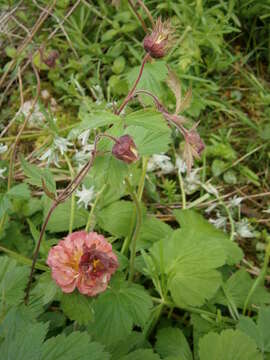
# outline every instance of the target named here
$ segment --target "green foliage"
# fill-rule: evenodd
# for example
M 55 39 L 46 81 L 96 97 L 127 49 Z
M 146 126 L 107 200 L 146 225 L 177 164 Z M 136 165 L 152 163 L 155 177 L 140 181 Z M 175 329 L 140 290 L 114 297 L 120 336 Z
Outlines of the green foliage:
M 101 342 L 110 345 L 124 338 L 130 334 L 134 325 L 144 327 L 144 326 L 149 318 L 152 306 L 151 298 L 146 290 L 142 286 L 135 284 L 130 284 L 122 279 L 121 277 L 114 277 L 110 288 L 104 293 L 100 295 L 94 303 L 95 322 L 88 326 L 89 331 Z
M 270 317 L 270 308 L 260 308 L 256 325 L 251 318 L 247 317 L 241 317 L 239 322 L 237 328 L 246 334 L 251 338 L 254 339 L 258 347 L 263 354 L 270 353 L 270 329 L 269 325 Z
M 249 337 L 240 331 L 236 330 L 228 329 L 230 330 L 224 330 L 220 335 L 212 332 L 206 335 L 200 340 L 199 347 L 200 360 L 214 360 L 218 359 L 223 360 L 262 360 L 262 356 L 259 352 L 256 347 L 256 343 Z
M 166 359 L 168 357 L 174 358 L 176 360 L 192 360 L 192 354 L 190 348 L 186 339 L 184 335 L 180 329 L 176 328 L 162 328 L 157 334 L 157 340 L 155 346 L 156 351 L 160 354 L 161 357 Z
M 82 295 L 77 292 L 74 292 L 70 294 L 62 294 L 61 299 L 61 307 L 66 316 L 71 320 L 76 321 L 80 325 L 86 325 L 93 320 L 94 314 L 92 303 L 92 299 Z

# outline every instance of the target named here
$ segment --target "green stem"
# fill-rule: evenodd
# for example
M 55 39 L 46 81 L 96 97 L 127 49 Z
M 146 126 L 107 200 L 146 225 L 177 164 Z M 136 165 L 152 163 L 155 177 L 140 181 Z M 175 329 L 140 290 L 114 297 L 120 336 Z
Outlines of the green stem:
M 182 208 L 185 209 L 186 209 L 186 194 L 185 192 L 183 178 L 181 173 L 178 169 L 178 175 L 179 183 L 181 191 L 182 201 Z
M 269 261 L 270 253 L 270 243 L 269 243 L 266 249 L 265 257 L 263 266 L 259 275 L 253 284 L 246 298 L 243 309 L 243 315 L 245 315 L 247 310 L 247 308 L 252 297 L 257 288 L 264 280 L 267 270 Z
M 145 183 L 145 179 L 147 170 L 147 166 L 149 158 L 147 157 L 143 157 L 142 162 L 142 171 L 139 183 L 137 194 L 139 201 L 141 201 L 142 196 L 144 188 Z M 136 218 L 136 210 L 135 208 L 133 213 L 132 213 L 130 229 L 128 236 L 125 239 L 122 246 L 121 251 L 122 254 L 127 255 L 131 239 L 135 224 Z
M 132 186 L 128 178 L 125 179 L 129 191 L 132 198 L 135 204 L 137 212 L 136 221 L 136 225 L 135 230 L 131 239 L 131 247 L 130 262 L 129 275 L 129 279 L 128 277 L 129 282 L 132 282 L 134 275 L 135 270 L 134 267 L 136 252 L 136 243 L 137 237 L 138 237 L 142 222 L 142 216 L 141 205 L 136 193 L 133 191 Z
M 24 256 L 13 251 L 2 246 L 0 246 L 0 251 L 1 251 L 7 254 L 11 257 L 15 259 L 20 263 L 30 266 L 32 265 L 32 259 L 30 259 Z M 39 270 L 48 271 L 49 269 L 48 267 L 36 261 L 35 268 Z
M 96 196 L 96 197 L 95 201 L 92 207 L 91 208 L 88 219 L 85 229 L 86 233 L 87 231 L 88 233 L 91 226 L 93 215 L 98 202 L 107 185 L 108 184 L 104 184 L 103 186 Z

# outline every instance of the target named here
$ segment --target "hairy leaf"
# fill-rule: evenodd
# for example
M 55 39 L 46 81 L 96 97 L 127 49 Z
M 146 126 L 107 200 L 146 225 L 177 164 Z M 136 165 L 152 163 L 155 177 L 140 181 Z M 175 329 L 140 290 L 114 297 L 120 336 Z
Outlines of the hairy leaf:
M 94 314 L 92 304 L 92 298 L 83 295 L 77 292 L 74 292 L 70 294 L 62 294 L 61 301 L 61 307 L 66 316 L 70 319 L 76 321 L 80 325 L 86 325 L 93 320 Z

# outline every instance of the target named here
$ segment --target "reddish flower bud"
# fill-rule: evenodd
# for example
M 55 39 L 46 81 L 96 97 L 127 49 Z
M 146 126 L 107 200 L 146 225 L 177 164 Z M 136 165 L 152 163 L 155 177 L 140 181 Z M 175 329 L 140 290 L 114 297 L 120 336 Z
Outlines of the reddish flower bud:
M 172 29 L 169 21 L 162 23 L 161 18 L 158 18 L 158 19 L 151 34 L 146 36 L 144 39 L 143 44 L 145 51 L 149 53 L 151 57 L 156 58 L 160 58 L 166 55 L 167 51 L 170 46 L 172 31 Z
M 188 131 L 185 137 L 186 137 L 186 141 L 191 145 L 194 151 L 198 156 L 201 154 L 205 147 L 205 145 L 203 141 L 197 131 L 193 129 L 193 130 Z
M 53 50 L 53 52 L 52 50 L 46 59 L 44 59 L 44 62 L 48 67 L 53 68 L 54 68 L 56 64 L 56 60 L 58 59 L 59 55 L 59 54 L 57 50 Z
M 116 158 L 125 162 L 129 164 L 130 163 L 136 162 L 139 158 L 137 149 L 135 144 L 132 138 L 128 135 L 124 135 L 117 139 L 117 140 L 112 149 L 112 153 Z

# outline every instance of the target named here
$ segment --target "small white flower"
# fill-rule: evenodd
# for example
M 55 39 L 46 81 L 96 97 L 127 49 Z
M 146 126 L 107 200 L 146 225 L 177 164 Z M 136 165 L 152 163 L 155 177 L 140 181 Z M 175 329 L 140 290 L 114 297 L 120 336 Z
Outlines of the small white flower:
M 4 175 L 3 177 L 4 172 L 8 169 L 6 167 L 4 168 L 0 168 L 0 178 L 4 179 Z
M 18 115 L 22 112 L 24 116 L 27 117 L 32 109 L 33 105 L 35 106 L 34 107 L 34 109 L 28 121 L 29 125 L 32 126 L 38 126 L 42 125 L 45 121 L 45 117 L 43 113 L 41 111 L 40 107 L 38 103 L 34 104 L 34 100 L 33 99 L 25 102 L 24 103 L 19 110 L 16 115 Z
M 81 143 L 82 146 L 88 145 L 87 144 L 90 134 L 90 130 L 88 129 L 84 131 L 78 136 L 78 139 Z
M 201 169 L 195 169 L 188 174 L 187 175 L 184 180 L 184 184 L 185 190 L 187 194 L 191 194 L 193 193 L 200 188 L 201 185 L 199 171 Z
M 218 203 L 214 203 L 210 205 L 205 211 L 206 214 L 207 212 L 207 214 L 213 211 L 218 205 Z
M 247 219 L 244 219 L 237 223 L 236 224 L 236 231 L 239 236 L 243 238 L 253 238 L 254 236 L 254 232 L 253 234 L 252 229 Z
M 84 146 L 80 151 L 76 150 L 73 158 L 75 162 L 76 162 L 80 165 L 84 165 L 86 162 L 90 160 L 92 150 L 94 149 L 94 144 L 88 144 Z
M 215 219 L 210 218 L 209 221 L 212 225 L 213 224 L 216 228 L 225 230 L 227 222 L 227 220 L 225 216 L 221 216 L 219 212 L 217 212 L 217 218 Z
M 243 197 L 238 197 L 235 195 L 234 197 L 229 199 L 229 206 L 231 207 L 235 207 L 239 206 L 243 199 Z
M 56 150 L 52 147 L 51 147 L 47 149 L 47 150 L 43 155 L 39 157 L 39 160 L 44 161 L 42 160 L 47 160 L 47 165 L 50 165 L 50 163 L 54 163 L 57 167 L 60 167 L 59 162 L 59 157 Z
M 94 187 L 95 186 L 91 186 L 88 190 L 83 184 L 82 186 L 82 190 L 77 190 L 76 192 L 76 196 L 80 199 L 77 201 L 78 205 L 79 205 L 83 203 L 85 208 L 87 208 L 90 203 L 91 203 L 95 196 Z
M 60 137 L 56 136 L 54 140 L 54 144 L 59 151 L 60 151 L 61 155 L 64 155 L 65 152 L 68 151 L 68 146 L 72 146 L 72 142 L 71 144 L 67 139 Z
M 175 165 L 179 172 L 181 173 L 185 173 L 187 171 L 187 167 L 185 162 L 181 157 L 177 156 L 176 159 L 176 163 Z
M 202 187 L 209 193 L 216 196 L 217 198 L 218 196 L 218 191 L 212 184 L 208 183 L 206 184 L 202 184 Z
M 174 165 L 173 165 L 169 156 L 162 154 L 155 154 L 149 159 L 147 167 L 147 171 L 151 172 L 152 171 L 156 171 L 154 170 L 160 169 L 163 174 L 167 174 L 172 172 L 174 169 Z
M 5 153 L 7 151 L 8 147 L 7 145 L 0 143 L 0 154 Z

